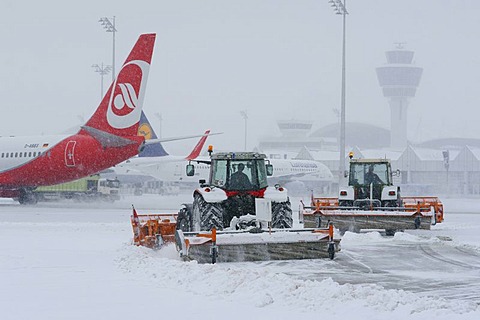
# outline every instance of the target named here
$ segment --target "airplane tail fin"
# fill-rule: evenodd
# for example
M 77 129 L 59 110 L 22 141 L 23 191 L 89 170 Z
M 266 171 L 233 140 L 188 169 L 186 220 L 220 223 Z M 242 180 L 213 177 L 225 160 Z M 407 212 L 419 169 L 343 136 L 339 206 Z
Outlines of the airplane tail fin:
M 106 93 L 97 109 L 93 115 L 85 125 L 86 129 L 92 128 L 98 130 L 117 136 L 136 136 L 137 134 L 144 98 L 149 69 L 152 57 L 156 34 L 142 34 L 138 39 L 136 43 L 123 65 L 118 75 Z
M 206 130 L 204 134 L 206 135 L 202 136 L 192 151 L 185 159 L 188 160 L 192 160 L 196 158 L 200 155 L 200 153 L 204 146 L 208 136 L 210 134 L 210 130 Z
M 154 139 L 158 138 L 154 130 L 148 120 L 144 112 L 142 111 L 140 119 L 138 131 L 138 135 L 144 136 L 145 140 Z M 158 157 L 165 156 L 169 155 L 165 150 L 160 142 L 156 143 L 150 144 L 145 145 L 144 149 L 139 153 L 138 157 Z

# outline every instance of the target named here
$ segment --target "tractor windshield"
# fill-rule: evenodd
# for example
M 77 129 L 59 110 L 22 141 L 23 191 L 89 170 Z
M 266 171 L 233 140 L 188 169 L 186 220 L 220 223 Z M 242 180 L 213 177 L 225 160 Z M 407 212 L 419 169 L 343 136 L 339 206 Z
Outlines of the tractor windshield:
M 391 185 L 389 167 L 387 163 L 351 163 L 350 168 L 349 185 L 354 186 L 367 186 L 371 184 L 378 185 Z
M 212 164 L 211 185 L 219 187 L 226 190 L 234 190 L 243 191 L 263 189 L 267 187 L 267 178 L 264 160 L 253 159 L 251 160 L 215 160 Z

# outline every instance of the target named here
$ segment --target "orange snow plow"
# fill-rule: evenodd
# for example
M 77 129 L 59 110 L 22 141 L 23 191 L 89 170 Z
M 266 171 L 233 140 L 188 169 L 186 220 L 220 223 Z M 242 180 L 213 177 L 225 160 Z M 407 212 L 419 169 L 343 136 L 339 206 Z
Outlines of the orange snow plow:
M 358 232 L 363 229 L 384 229 L 387 235 L 394 235 L 396 231 L 402 231 L 408 229 L 430 229 L 432 225 L 443 222 L 444 218 L 443 205 L 438 197 L 400 196 L 400 187 L 393 184 L 393 175 L 389 159 L 350 159 L 350 167 L 348 185 L 340 188 L 338 197 L 312 197 L 310 206 L 302 205 L 300 211 L 306 227 L 320 227 L 332 223 L 339 229 L 341 234 L 347 231 Z
M 133 209 L 133 213 L 131 217 L 131 222 L 134 234 L 133 243 L 137 245 L 145 246 L 151 248 L 157 248 L 165 243 L 174 242 L 175 240 L 175 236 L 177 213 L 167 214 L 144 214 L 138 215 L 135 209 Z
M 357 207 L 346 207 L 338 205 L 338 199 L 334 198 L 324 198 L 318 197 L 312 199 L 311 206 L 302 205 L 301 214 L 303 217 L 305 227 L 321 227 L 332 223 L 339 229 L 341 234 L 347 231 L 358 232 L 363 229 L 385 229 L 387 235 L 393 235 L 396 231 L 400 231 L 408 229 L 430 229 L 432 225 L 443 222 L 443 205 L 437 197 L 402 197 L 403 207 L 371 207 L 367 208 Z
M 168 214 L 164 213 L 138 214 L 134 208 L 131 218 L 131 222 L 134 235 L 133 242 L 136 245 L 157 249 L 168 243 L 174 243 L 181 258 L 185 261 L 195 260 L 201 263 L 256 261 L 309 259 L 328 258 L 333 259 L 336 252 L 340 251 L 340 239 L 335 237 L 333 225 L 326 228 L 268 229 L 255 228 L 243 230 L 227 230 L 217 231 L 214 227 L 211 231 L 185 232 L 177 228 L 178 213 Z

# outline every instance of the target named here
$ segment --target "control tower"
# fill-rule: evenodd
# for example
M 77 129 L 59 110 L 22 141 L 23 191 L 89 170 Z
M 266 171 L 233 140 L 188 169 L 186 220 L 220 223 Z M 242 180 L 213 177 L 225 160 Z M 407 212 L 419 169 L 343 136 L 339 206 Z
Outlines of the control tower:
M 407 109 L 410 99 L 414 97 L 421 78 L 423 69 L 412 64 L 414 52 L 412 51 L 404 50 L 404 43 L 397 43 L 394 50 L 386 52 L 387 64 L 384 66 L 376 68 L 377 77 L 380 85 L 382 88 L 384 97 L 388 98 L 391 111 L 391 148 L 403 148 L 407 146 Z

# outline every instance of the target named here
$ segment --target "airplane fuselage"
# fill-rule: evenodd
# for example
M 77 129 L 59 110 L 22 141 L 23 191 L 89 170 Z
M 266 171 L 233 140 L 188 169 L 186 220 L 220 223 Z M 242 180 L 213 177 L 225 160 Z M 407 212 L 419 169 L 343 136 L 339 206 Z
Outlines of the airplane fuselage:
M 0 189 L 13 189 L 21 187 L 31 187 L 56 184 L 72 180 L 95 173 L 110 167 L 123 160 L 136 155 L 140 145 L 143 141 L 143 137 L 129 137 L 132 143 L 126 146 L 118 147 L 103 147 L 99 141 L 90 135 L 85 133 L 69 136 L 46 136 L 24 137 L 0 137 Z
M 209 180 L 210 166 L 206 164 L 196 164 L 194 159 L 195 168 L 195 172 L 194 176 L 187 176 L 185 169 L 188 162 L 184 158 L 171 156 L 160 157 L 132 158 L 121 164 L 116 166 L 116 172 L 120 174 L 133 174 L 140 173 L 149 175 L 159 180 L 167 182 L 193 182 L 198 183 L 199 179 Z M 273 175 L 270 179 L 282 180 L 299 179 L 305 176 L 314 175 L 316 181 L 332 182 L 333 176 L 330 170 L 324 165 L 316 161 L 304 160 L 273 160 L 268 160 L 273 164 L 274 170 Z

